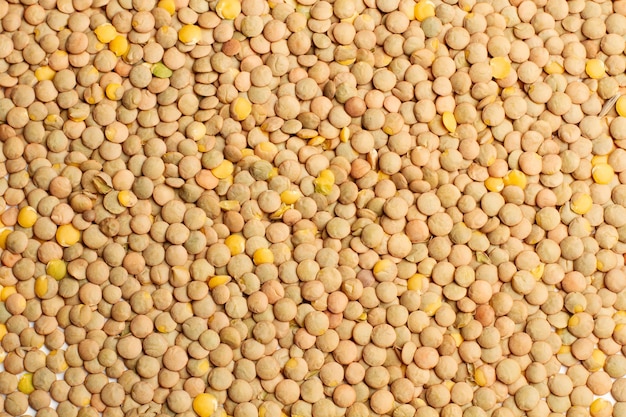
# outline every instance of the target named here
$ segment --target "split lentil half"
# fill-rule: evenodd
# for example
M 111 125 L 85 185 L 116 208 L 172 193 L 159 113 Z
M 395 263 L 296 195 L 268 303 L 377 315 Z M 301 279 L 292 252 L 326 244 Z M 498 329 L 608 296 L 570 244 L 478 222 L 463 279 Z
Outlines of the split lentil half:
M 0 0 L 0 416 L 75 417 L 175 416 L 186 417 L 435 417 L 623 417 L 626 413 L 626 69 L 626 1 L 541 0 Z

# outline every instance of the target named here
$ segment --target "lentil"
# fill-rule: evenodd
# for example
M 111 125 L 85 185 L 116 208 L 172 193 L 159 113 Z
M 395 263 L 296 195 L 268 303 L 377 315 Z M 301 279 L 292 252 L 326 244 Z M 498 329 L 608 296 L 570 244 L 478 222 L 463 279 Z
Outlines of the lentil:
M 2 2 L 0 133 L 0 339 L 0 412 L 74 416 L 172 414 L 188 416 L 309 415 L 477 416 L 550 415 L 621 415 L 624 393 L 624 281 L 623 158 L 626 120 L 623 2 L 506 1 L 493 3 L 389 0 L 213 1 L 138 0 L 77 2 Z M 617 403 L 594 397 L 610 394 Z

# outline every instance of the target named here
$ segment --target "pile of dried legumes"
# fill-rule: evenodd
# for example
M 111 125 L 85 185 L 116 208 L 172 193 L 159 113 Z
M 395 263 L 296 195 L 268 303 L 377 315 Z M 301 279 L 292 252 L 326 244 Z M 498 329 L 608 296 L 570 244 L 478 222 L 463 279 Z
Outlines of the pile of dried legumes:
M 592 0 L 0 0 L 0 249 L 0 416 L 69 417 L 373 417 L 624 417 L 626 413 L 626 79 L 626 1 Z

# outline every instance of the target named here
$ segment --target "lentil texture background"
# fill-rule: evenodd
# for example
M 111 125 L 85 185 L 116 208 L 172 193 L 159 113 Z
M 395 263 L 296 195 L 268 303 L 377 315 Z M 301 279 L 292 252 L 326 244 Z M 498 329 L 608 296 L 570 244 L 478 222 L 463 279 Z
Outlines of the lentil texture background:
M 622 417 L 626 415 L 626 94 L 626 1 L 542 0 L 0 0 L 0 416 L 71 417 L 370 417 Z

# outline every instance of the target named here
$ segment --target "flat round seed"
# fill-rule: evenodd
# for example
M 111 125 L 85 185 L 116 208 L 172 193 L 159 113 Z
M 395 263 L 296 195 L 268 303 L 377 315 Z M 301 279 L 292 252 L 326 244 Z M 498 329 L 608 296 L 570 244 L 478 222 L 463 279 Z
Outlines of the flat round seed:
M 5 357 L 0 382 L 7 414 L 44 413 L 92 416 L 156 404 L 178 415 L 279 415 L 290 407 L 292 415 L 462 415 L 571 413 L 604 416 L 621 412 L 622 346 L 626 340 L 623 316 L 623 162 L 626 101 L 621 98 L 624 67 L 624 4 L 553 0 L 499 5 L 466 1 L 435 4 L 428 0 L 326 1 L 270 4 L 249 0 L 192 1 L 136 0 L 106 5 L 81 0 L 54 4 L 0 4 L 4 35 L 0 35 L 1 72 L 0 139 L 5 164 L 0 187 L 0 246 L 4 271 L 0 297 L 0 338 Z M 593 398 L 611 392 L 617 404 Z

